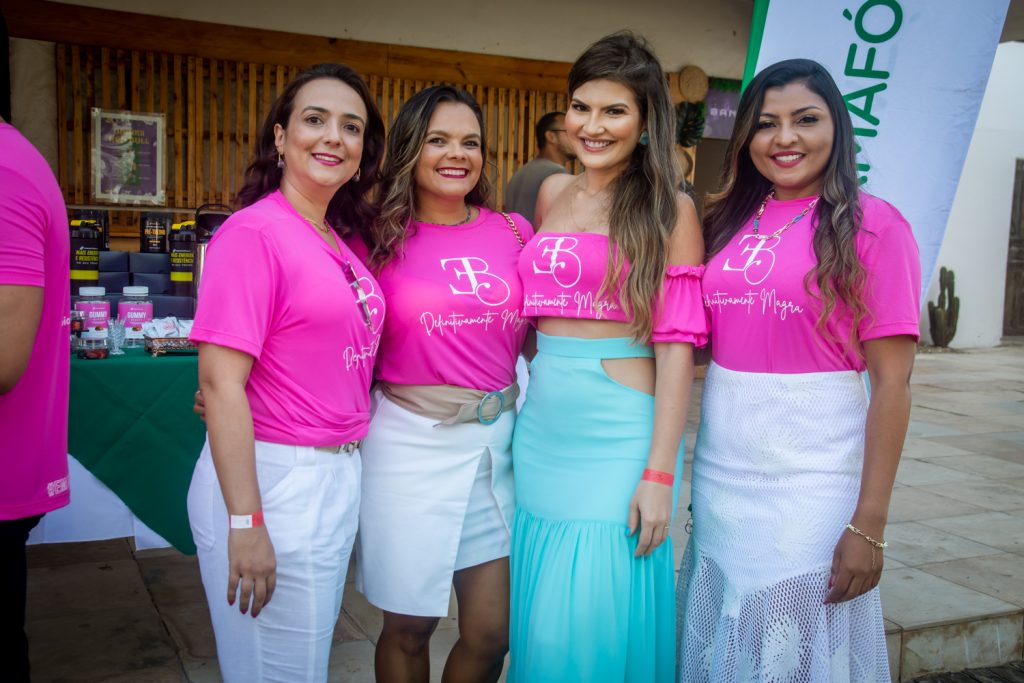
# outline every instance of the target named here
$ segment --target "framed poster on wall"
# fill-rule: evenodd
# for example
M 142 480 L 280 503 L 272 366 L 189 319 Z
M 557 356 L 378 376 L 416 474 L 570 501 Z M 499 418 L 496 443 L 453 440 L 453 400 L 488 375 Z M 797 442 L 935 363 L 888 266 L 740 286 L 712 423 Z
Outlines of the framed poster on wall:
M 92 192 L 94 200 L 123 204 L 142 204 L 163 205 L 166 200 L 164 170 L 165 116 L 161 114 L 114 111 L 92 108 Z
M 721 78 L 711 78 L 709 89 L 705 98 L 705 127 L 703 137 L 728 140 L 731 136 L 735 121 L 740 95 L 740 81 Z

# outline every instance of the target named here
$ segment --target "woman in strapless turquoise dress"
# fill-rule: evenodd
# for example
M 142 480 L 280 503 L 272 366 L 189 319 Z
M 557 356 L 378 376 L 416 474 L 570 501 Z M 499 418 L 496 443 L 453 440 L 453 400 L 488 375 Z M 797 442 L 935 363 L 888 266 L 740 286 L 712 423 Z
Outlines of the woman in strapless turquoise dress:
M 539 231 L 519 258 L 525 298 L 524 313 L 537 321 L 538 350 L 513 441 L 517 509 L 512 532 L 510 664 L 509 680 L 516 683 L 669 682 L 675 675 L 675 624 L 673 554 L 668 528 L 676 504 L 683 463 L 682 435 L 693 372 L 692 347 L 706 342 L 706 323 L 700 299 L 703 247 L 693 202 L 680 192 L 674 146 L 674 114 L 660 65 L 644 41 L 630 34 L 615 34 L 593 44 L 573 66 L 569 78 L 570 108 L 565 117 L 566 131 L 585 170 L 579 177 L 558 173 L 541 186 L 536 213 Z

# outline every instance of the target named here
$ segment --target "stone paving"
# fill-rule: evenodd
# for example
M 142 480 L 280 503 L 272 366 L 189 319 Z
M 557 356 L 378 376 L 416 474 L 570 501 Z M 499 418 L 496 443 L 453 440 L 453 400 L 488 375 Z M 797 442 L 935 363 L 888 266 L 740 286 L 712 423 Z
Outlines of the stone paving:
M 903 680 L 924 673 L 986 666 L 1022 659 L 1024 600 L 1024 406 L 1024 346 L 1016 345 L 986 351 L 918 355 L 915 371 L 912 419 L 895 489 L 887 533 L 891 545 L 881 586 L 891 661 L 900 664 Z
M 962 672 L 934 674 L 915 679 L 913 683 L 1024 683 L 1024 662 L 1017 662 L 997 667 L 981 668 L 966 670 Z
M 1024 367 L 1024 345 L 1016 344 L 988 350 L 919 354 L 916 362 L 912 419 L 891 508 L 885 571 L 881 586 L 893 680 L 990 680 L 928 676 L 934 673 L 995 666 L 1024 659 Z M 212 633 L 195 560 L 168 549 L 133 552 L 127 538 L 110 541 L 30 547 L 28 626 L 35 681 L 220 682 Z M 332 650 L 331 679 L 355 683 L 372 682 L 373 644 L 380 630 L 381 616 L 348 584 Z M 432 680 L 439 680 L 443 659 L 457 637 L 455 618 L 443 619 L 432 641 Z M 672 529 L 678 562 L 685 544 L 686 494 Z M 697 417 L 698 385 L 687 431 L 689 457 Z

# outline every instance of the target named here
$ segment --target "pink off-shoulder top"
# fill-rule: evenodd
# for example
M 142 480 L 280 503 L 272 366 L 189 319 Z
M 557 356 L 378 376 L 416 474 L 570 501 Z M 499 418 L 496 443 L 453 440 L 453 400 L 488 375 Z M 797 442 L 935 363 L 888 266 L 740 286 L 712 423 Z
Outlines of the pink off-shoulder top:
M 536 235 L 524 248 L 519 258 L 519 272 L 524 288 L 523 315 L 530 318 L 555 317 L 629 322 L 629 317 L 615 292 L 600 292 L 609 264 L 609 246 L 607 234 L 580 232 L 543 232 Z M 651 304 L 654 315 L 654 327 L 652 339 L 653 343 L 688 342 L 701 347 L 707 342 L 707 322 L 702 305 L 700 284 L 705 266 L 671 265 L 667 266 L 660 295 Z M 629 269 L 628 261 L 623 264 L 620 281 L 624 281 Z

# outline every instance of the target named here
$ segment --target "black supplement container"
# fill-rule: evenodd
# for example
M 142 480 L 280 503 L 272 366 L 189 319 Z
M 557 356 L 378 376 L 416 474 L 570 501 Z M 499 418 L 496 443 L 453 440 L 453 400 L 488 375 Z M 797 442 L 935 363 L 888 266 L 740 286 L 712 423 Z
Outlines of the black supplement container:
M 196 235 L 194 228 L 195 221 L 190 220 L 173 224 L 169 238 L 171 294 L 177 296 L 195 296 L 193 291 Z
M 140 253 L 166 253 L 168 248 L 168 236 L 170 225 L 170 215 L 165 213 L 151 212 L 143 212 L 140 217 Z
M 72 219 L 70 223 L 70 268 L 71 296 L 78 296 L 80 287 L 92 287 L 97 286 L 99 279 L 99 257 L 101 236 L 96 221 L 91 219 Z

